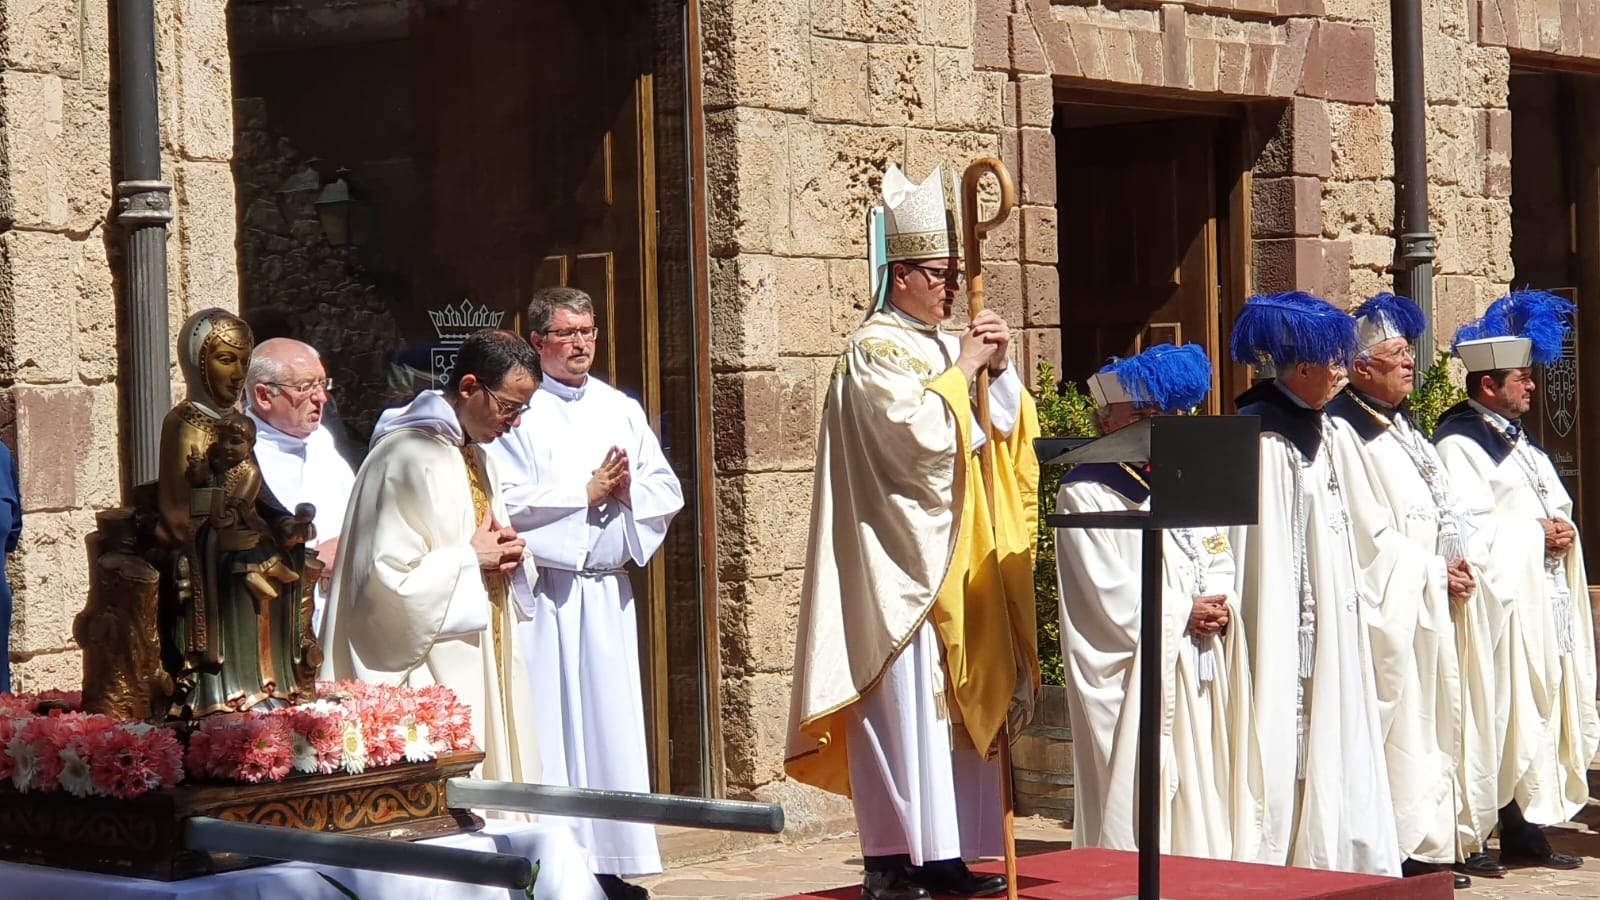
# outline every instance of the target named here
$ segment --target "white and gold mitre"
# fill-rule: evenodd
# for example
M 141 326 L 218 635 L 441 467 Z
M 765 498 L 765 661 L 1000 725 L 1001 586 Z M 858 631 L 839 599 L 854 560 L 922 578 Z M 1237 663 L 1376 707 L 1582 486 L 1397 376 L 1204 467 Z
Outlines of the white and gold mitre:
M 919 185 L 913 184 L 896 164 L 891 163 L 883 181 L 885 244 L 886 254 L 883 262 L 924 259 L 960 258 L 960 216 L 959 199 L 952 175 L 942 166 L 938 167 Z

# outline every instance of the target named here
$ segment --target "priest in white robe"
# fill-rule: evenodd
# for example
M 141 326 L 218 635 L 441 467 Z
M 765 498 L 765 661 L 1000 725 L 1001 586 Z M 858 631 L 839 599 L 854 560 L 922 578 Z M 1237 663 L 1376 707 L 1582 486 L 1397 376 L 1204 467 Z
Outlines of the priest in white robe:
M 1494 674 L 1488 623 L 1467 556 L 1466 542 L 1473 528 L 1430 441 L 1412 424 L 1404 405 L 1413 388 L 1416 363 L 1411 344 L 1426 328 L 1422 311 L 1407 298 L 1381 293 L 1355 309 L 1359 348 L 1349 367 L 1350 385 L 1328 404 L 1334 462 L 1345 493 L 1364 591 L 1374 600 L 1367 619 L 1384 743 L 1404 875 L 1422 875 L 1462 863 L 1454 884 L 1459 890 L 1471 886 L 1468 873 L 1501 877 L 1506 870 L 1481 851 L 1495 818 L 1495 752 L 1491 689 Z
M 645 565 L 661 546 L 670 523 L 683 504 L 682 490 L 639 403 L 591 374 L 597 339 L 592 300 L 575 288 L 552 287 L 534 293 L 525 320 L 545 375 L 523 422 L 490 445 L 510 519 L 526 543 L 539 576 L 517 588 L 516 599 L 527 619 L 518 628 L 528 667 L 523 675 L 533 693 L 546 783 L 585 788 L 647 792 L 651 789 L 637 634 L 637 610 L 628 569 Z M 647 897 L 645 888 L 622 881 L 620 876 L 658 873 L 662 869 L 654 828 L 646 824 L 567 818 L 611 899 Z
M 1258 793 L 1261 836 L 1258 846 L 1235 847 L 1235 857 L 1272 864 L 1394 875 L 1400 874 L 1400 859 L 1383 746 L 1367 625 L 1374 604 L 1360 585 L 1342 487 L 1331 460 L 1324 406 L 1342 386 L 1344 365 L 1355 346 L 1354 319 L 1323 300 L 1299 292 L 1250 297 L 1235 323 L 1230 351 L 1237 362 L 1273 365 L 1278 377 L 1259 384 L 1238 399 L 1239 414 L 1261 416 L 1260 505 L 1258 524 L 1233 530 L 1243 624 L 1251 656 L 1256 745 L 1243 753 L 1247 780 Z
M 332 383 L 316 350 L 309 345 L 289 338 L 273 338 L 259 344 L 252 352 L 245 385 L 249 416 L 256 422 L 257 436 L 254 453 L 268 490 L 287 511 L 303 503 L 313 504 L 315 537 L 308 545 L 323 569 L 314 593 L 313 632 L 319 635 L 349 496 L 354 484 L 354 471 L 338 450 L 331 433 L 321 424 Z
M 525 544 L 509 526 L 493 464 L 481 447 L 515 424 L 538 385 L 539 360 L 521 339 L 504 331 L 479 331 L 462 343 L 448 388 L 421 393 L 409 406 L 385 411 L 374 431 L 372 449 L 357 475 L 344 526 L 324 632 L 324 660 L 318 677 L 410 686 L 445 685 L 471 710 L 474 738 L 487 757 L 477 773 L 490 780 L 536 783 L 542 780 L 531 696 L 520 674 L 523 658 L 508 581 L 521 570 Z
M 1568 820 L 1588 803 L 1588 767 L 1600 745 L 1600 719 L 1595 708 L 1596 674 L 1593 628 L 1582 549 L 1573 519 L 1572 501 L 1547 454 L 1526 435 L 1520 419 L 1530 409 L 1535 386 L 1531 366 L 1558 361 L 1574 307 L 1568 301 L 1542 292 L 1521 291 L 1494 302 L 1480 320 L 1464 325 L 1453 347 L 1467 369 L 1468 400 L 1445 412 L 1435 433 L 1440 456 L 1475 517 L 1484 600 L 1494 615 L 1495 717 L 1501 752 L 1498 779 L 1501 861 L 1567 869 L 1582 865 L 1580 857 L 1554 852 L 1540 827 Z
M 951 318 L 960 280 L 954 181 L 938 169 L 919 187 L 892 165 L 884 179 L 885 205 L 869 219 L 876 303 L 837 361 L 822 415 L 791 700 L 786 770 L 794 779 L 852 797 L 865 864 L 864 900 L 923 900 L 931 895 L 973 897 L 1005 893 L 1005 877 L 976 875 L 962 860 L 1004 853 L 997 744 L 1008 724 L 1026 721 L 1039 686 L 1031 583 L 1037 521 L 1036 413 L 1008 357 L 1010 329 L 992 309 L 981 312 L 958 336 L 939 327 Z M 987 434 L 974 419 L 973 388 L 982 369 L 990 375 L 991 428 Z M 980 466 L 991 464 L 995 496 L 987 497 Z
M 1226 860 L 1233 855 L 1233 750 L 1238 734 L 1250 739 L 1248 710 L 1233 707 L 1250 703 L 1248 662 L 1240 629 L 1227 627 L 1238 615 L 1234 560 L 1224 528 L 1201 527 L 1168 530 L 1164 537 L 1161 654 L 1163 708 L 1149 713 L 1161 717 L 1161 852 Z M 1140 716 L 1140 611 L 1142 604 L 1142 539 L 1140 530 L 1067 528 L 1056 530 L 1061 629 L 1072 740 L 1075 807 L 1074 846 L 1137 850 L 1135 793 Z M 1193 343 L 1179 348 L 1164 344 L 1110 364 L 1088 380 L 1101 434 L 1109 435 L 1152 415 L 1183 412 L 1199 404 L 1211 387 L 1212 368 L 1203 348 Z M 1056 507 L 1059 514 L 1148 510 L 1150 491 L 1143 466 L 1124 463 L 1087 463 L 1074 466 L 1061 480 Z

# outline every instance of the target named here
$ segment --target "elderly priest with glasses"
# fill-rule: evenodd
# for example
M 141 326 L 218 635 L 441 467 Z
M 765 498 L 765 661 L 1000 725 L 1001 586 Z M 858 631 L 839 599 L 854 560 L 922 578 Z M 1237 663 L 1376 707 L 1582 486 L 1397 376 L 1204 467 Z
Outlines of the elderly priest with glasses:
M 317 351 L 308 344 L 288 338 L 273 338 L 258 344 L 252 353 L 245 384 L 248 401 L 247 413 L 257 424 L 257 437 L 254 452 L 267 488 L 286 510 L 306 502 L 315 506 L 315 538 L 310 546 L 322 568 L 314 596 L 313 630 L 319 635 L 348 500 L 354 484 L 354 473 L 322 422 L 332 384 Z

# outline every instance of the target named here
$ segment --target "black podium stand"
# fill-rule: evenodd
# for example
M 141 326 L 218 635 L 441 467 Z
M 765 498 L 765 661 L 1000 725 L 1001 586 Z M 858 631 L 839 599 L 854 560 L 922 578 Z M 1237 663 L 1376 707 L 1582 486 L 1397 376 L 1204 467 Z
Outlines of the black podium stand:
M 1140 634 L 1161 636 L 1163 529 L 1202 526 L 1248 525 L 1257 523 L 1259 482 L 1259 416 L 1169 416 L 1149 418 L 1042 462 L 1046 464 L 1101 462 L 1150 463 L 1146 480 L 1150 488 L 1149 510 L 1050 515 L 1045 521 L 1050 527 L 1139 529 L 1143 531 Z M 1137 780 L 1139 876 L 1138 900 L 1160 900 L 1159 775 L 1162 690 L 1161 653 L 1141 653 Z M 1062 447 L 1060 439 L 1043 439 L 1035 445 L 1041 457 Z

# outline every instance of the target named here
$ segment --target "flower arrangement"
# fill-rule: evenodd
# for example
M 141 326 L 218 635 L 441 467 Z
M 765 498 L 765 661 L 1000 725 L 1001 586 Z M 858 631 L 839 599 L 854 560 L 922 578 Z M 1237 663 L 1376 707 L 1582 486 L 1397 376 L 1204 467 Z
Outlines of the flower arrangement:
M 360 773 L 367 768 L 435 759 L 440 754 L 470 750 L 474 744 L 469 710 L 441 684 L 419 689 L 350 682 L 319 682 L 316 702 L 270 710 L 220 714 L 203 719 L 188 732 L 186 748 L 177 727 L 115 721 L 104 715 L 82 713 L 80 693 L 55 691 L 0 696 L 0 783 L 7 779 L 18 792 L 61 790 L 78 797 L 104 796 L 130 800 L 150 791 L 168 789 L 188 778 L 256 783 L 281 781 L 293 774 Z
M 182 746 L 173 731 L 141 723 L 120 723 L 107 716 L 77 712 L 82 700 L 76 693 L 48 692 L 42 695 L 0 695 L 0 779 L 8 780 L 18 792 L 61 790 L 78 797 L 103 796 L 127 799 L 174 786 L 184 777 Z
M 203 719 L 190 737 L 187 758 L 188 769 L 198 778 L 255 783 L 282 780 L 291 772 L 326 774 L 339 771 L 355 774 L 371 767 L 432 760 L 442 753 L 472 749 L 473 743 L 469 713 L 448 688 L 438 685 L 420 689 L 380 686 L 357 682 L 318 683 L 318 699 L 313 703 L 267 711 L 220 714 Z

